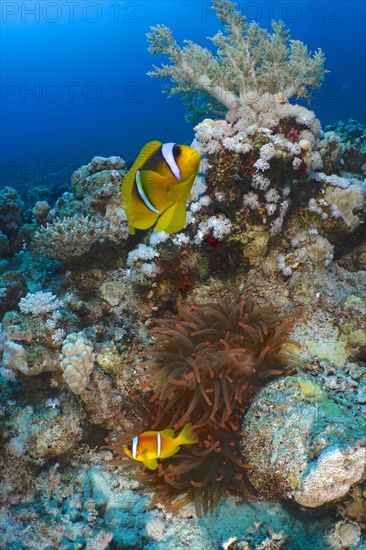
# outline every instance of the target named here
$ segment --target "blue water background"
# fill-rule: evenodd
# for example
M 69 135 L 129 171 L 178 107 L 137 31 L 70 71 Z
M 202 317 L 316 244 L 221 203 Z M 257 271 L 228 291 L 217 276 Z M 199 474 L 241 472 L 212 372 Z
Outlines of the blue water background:
M 150 0 L 121 2 L 110 0 L 93 2 L 39 1 L 18 2 L 1 0 L 1 185 L 15 185 L 47 180 L 48 173 L 63 172 L 66 165 L 71 171 L 95 155 L 120 155 L 130 161 L 147 141 L 154 139 L 190 143 L 193 136 L 192 126 L 184 121 L 185 109 L 178 97 L 169 100 L 161 93 L 162 81 L 145 76 L 152 64 L 165 60 L 149 55 L 145 35 L 150 25 L 163 23 L 169 26 L 180 45 L 186 37 L 203 46 L 211 47 L 206 37 L 211 36 L 220 28 L 208 1 L 154 1 Z M 261 26 L 269 28 L 271 18 L 283 20 L 291 30 L 292 38 L 304 41 L 312 52 L 320 46 L 326 54 L 326 67 L 331 71 L 312 105 L 323 125 L 353 118 L 366 121 L 366 2 L 362 0 L 318 1 L 294 1 L 277 0 L 265 2 L 237 2 L 241 10 L 249 19 L 255 19 Z

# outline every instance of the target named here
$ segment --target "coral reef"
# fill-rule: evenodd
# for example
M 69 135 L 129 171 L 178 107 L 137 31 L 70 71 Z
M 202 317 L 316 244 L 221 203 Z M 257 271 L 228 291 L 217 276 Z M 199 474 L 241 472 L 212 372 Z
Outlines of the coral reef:
M 343 167 L 346 172 L 353 173 L 358 173 L 364 176 L 366 175 L 366 125 L 358 121 L 351 119 L 349 119 L 347 123 L 340 121 L 336 124 L 326 126 L 326 136 L 328 132 L 338 138 L 338 141 L 343 145 Z
M 112 243 L 119 243 L 124 241 L 128 235 L 127 218 L 118 193 L 125 174 L 125 162 L 119 157 L 95 157 L 90 164 L 82 167 L 72 175 L 72 186 L 73 194 L 66 192 L 60 197 L 49 211 L 45 220 L 46 224 L 37 229 L 31 236 L 31 246 L 35 250 L 64 262 L 74 262 L 86 255 L 91 249 L 95 252 L 95 245 L 108 241 Z
M 54 219 L 52 223 L 48 224 L 35 233 L 32 244 L 33 248 L 38 251 L 60 260 L 67 260 L 73 257 L 79 257 L 86 253 L 104 234 L 104 227 L 102 223 L 83 215 L 79 215 L 72 217 L 66 217 L 60 220 Z
M 200 169 L 187 204 L 187 223 L 177 235 L 144 231 L 129 235 L 120 189 L 128 169 L 122 157 L 97 157 L 75 171 L 70 182 L 49 180 L 18 192 L 8 187 L 0 191 L 0 392 L 1 548 L 171 549 L 244 548 L 290 548 L 294 550 L 337 548 L 366 549 L 365 421 L 366 413 L 366 246 L 364 126 L 352 120 L 323 129 L 314 112 L 289 100 L 310 95 L 324 79 L 323 52 L 310 53 L 277 22 L 271 33 L 244 19 L 230 0 L 214 0 L 213 7 L 225 30 L 212 38 L 215 54 L 188 41 L 182 49 L 165 26 L 154 27 L 149 36 L 151 52 L 170 55 L 170 64 L 153 70 L 153 75 L 171 78 L 170 93 L 182 95 L 192 119 L 199 116 L 192 145 L 201 155 Z M 157 472 L 147 471 L 122 453 L 123 442 L 147 429 L 179 428 L 192 421 L 199 442 L 160 462 Z
M 19 234 L 19 230 L 23 222 L 22 216 L 24 208 L 24 204 L 16 190 L 10 187 L 6 187 L 0 190 L 0 257 L 6 256 L 7 249 L 10 248 L 13 253 L 21 250 L 22 242 Z

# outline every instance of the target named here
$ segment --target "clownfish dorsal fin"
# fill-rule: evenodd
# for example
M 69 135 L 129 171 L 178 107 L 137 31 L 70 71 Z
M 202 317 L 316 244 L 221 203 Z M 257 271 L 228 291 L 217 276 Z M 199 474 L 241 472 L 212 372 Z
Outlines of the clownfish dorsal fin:
M 136 170 L 140 168 L 146 162 L 148 158 L 152 156 L 153 153 L 161 147 L 162 143 L 158 141 L 150 141 L 143 147 L 135 161 L 131 169 L 131 170 L 136 169 Z
M 140 181 L 143 189 L 148 199 L 157 210 L 161 211 L 166 204 L 167 196 L 167 191 L 164 179 L 161 175 L 156 172 L 149 170 L 142 170 L 140 173 Z
M 133 165 L 128 172 L 122 184 L 122 198 L 126 207 L 131 197 L 132 190 L 135 183 L 135 178 L 136 172 L 153 153 L 161 147 L 162 143 L 158 141 L 151 141 L 146 144 L 140 152 L 138 156 Z

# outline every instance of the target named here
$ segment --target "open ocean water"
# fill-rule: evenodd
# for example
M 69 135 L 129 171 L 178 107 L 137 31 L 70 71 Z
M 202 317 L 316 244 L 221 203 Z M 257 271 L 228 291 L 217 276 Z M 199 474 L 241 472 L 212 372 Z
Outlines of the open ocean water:
M 168 101 L 161 91 L 161 82 L 145 75 L 159 59 L 148 54 L 146 36 L 150 26 L 160 23 L 170 26 L 179 45 L 187 38 L 208 48 L 213 47 L 206 37 L 214 34 L 220 28 L 208 1 L 158 1 L 116 2 L 105 0 L 98 2 L 27 1 L 19 2 L 3 0 L 1 6 L 1 185 L 25 185 L 72 171 L 95 155 L 119 154 L 130 162 L 146 142 L 153 139 L 190 144 L 193 136 L 192 126 L 184 121 L 185 109 L 177 96 Z M 365 27 L 366 7 L 364 0 L 312 1 L 291 1 L 277 0 L 265 2 L 254 1 L 237 3 L 243 14 L 263 27 L 270 28 L 271 19 L 282 20 L 291 31 L 292 38 L 302 40 L 312 52 L 320 47 L 326 54 L 326 68 L 330 71 L 311 105 L 324 127 L 351 118 L 364 122 L 366 118 L 366 77 L 365 73 L 366 31 Z

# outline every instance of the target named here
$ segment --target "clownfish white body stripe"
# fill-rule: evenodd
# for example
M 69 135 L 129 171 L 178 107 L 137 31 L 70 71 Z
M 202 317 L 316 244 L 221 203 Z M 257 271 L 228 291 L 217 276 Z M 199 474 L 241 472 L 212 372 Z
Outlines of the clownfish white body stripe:
M 135 436 L 132 441 L 132 455 L 135 460 L 137 455 L 137 450 L 139 438 L 138 436 Z
M 169 429 L 161 431 L 151 431 L 145 432 L 138 436 L 133 437 L 130 443 L 123 448 L 126 455 L 137 461 L 143 462 L 146 467 L 152 470 L 158 469 L 157 458 L 163 459 L 172 456 L 178 452 L 182 444 L 193 444 L 197 442 L 192 431 L 191 424 L 187 424 L 176 438 L 173 430 Z
M 157 436 L 157 457 L 160 457 L 161 453 L 161 436 L 160 432 L 158 432 L 156 438 Z

